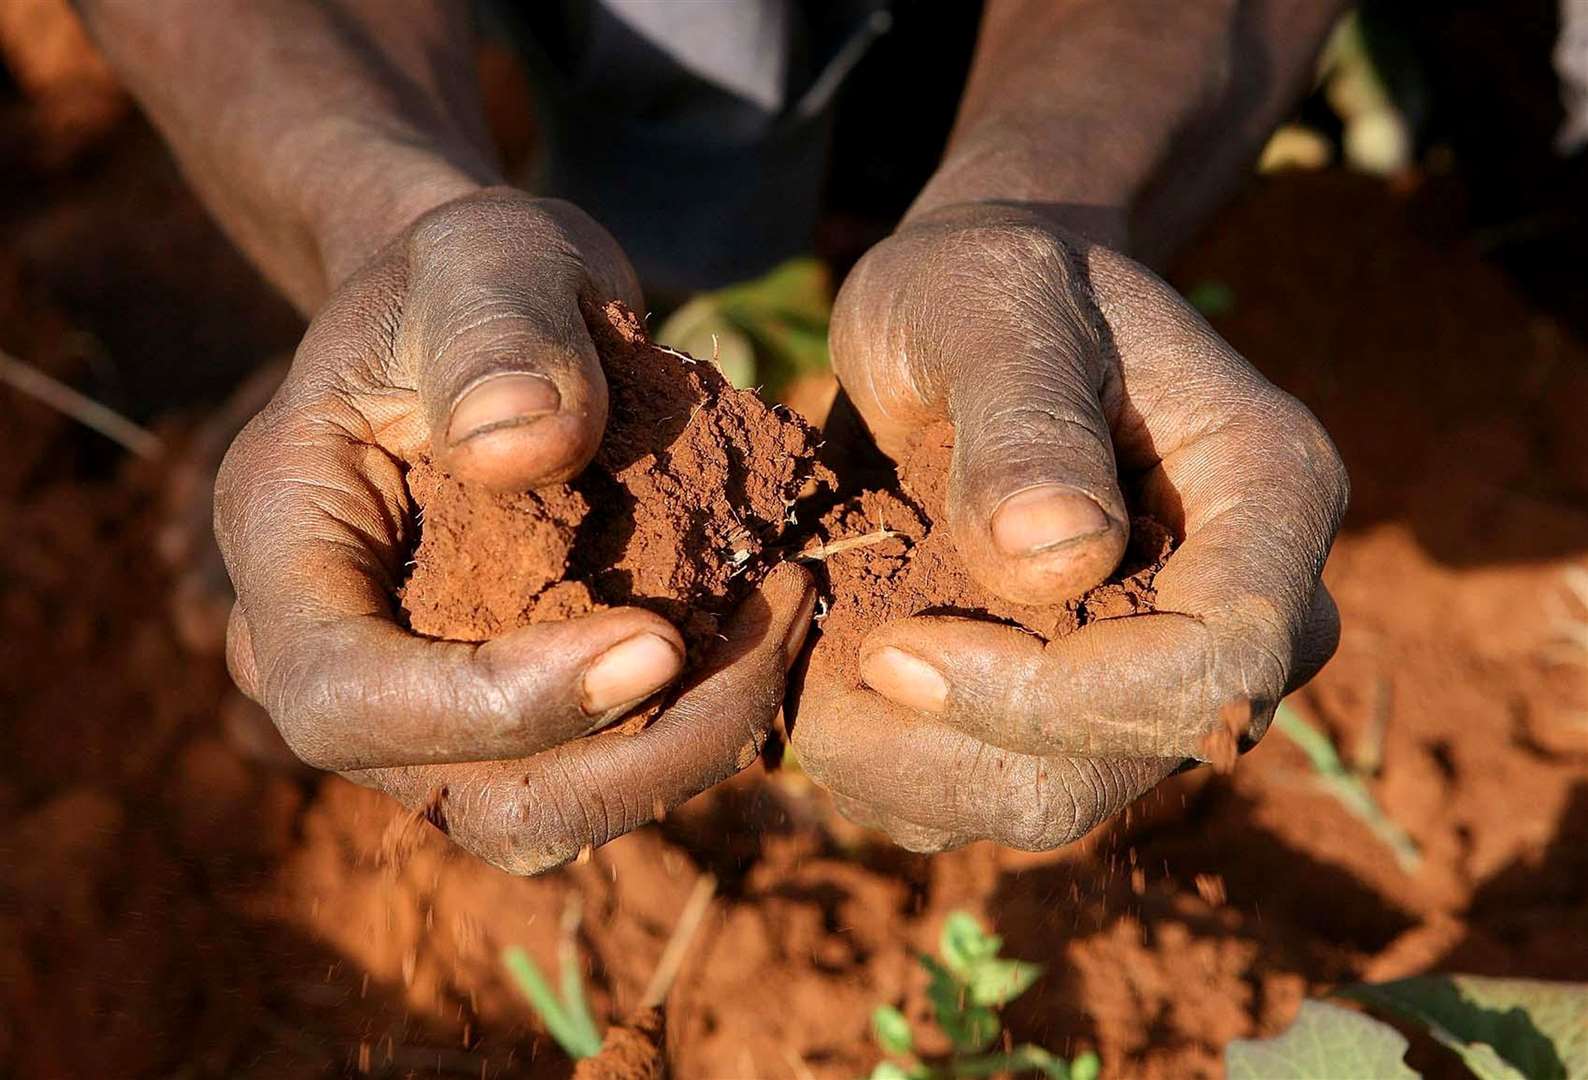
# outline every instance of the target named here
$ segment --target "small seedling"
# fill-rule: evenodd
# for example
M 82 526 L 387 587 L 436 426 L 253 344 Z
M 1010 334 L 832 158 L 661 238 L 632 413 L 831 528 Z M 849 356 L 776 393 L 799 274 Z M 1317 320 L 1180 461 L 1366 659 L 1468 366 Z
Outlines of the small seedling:
M 928 993 L 936 1024 L 954 1048 L 946 1058 L 926 1060 L 916 1054 L 914 1033 L 908 1020 L 894 1005 L 881 1005 L 871 1015 L 874 1038 L 885 1053 L 904 1060 L 883 1060 L 872 1072 L 869 1080 L 955 1080 L 1004 1074 L 1037 1073 L 1052 1080 L 1095 1080 L 1101 1070 L 1098 1057 L 1089 1051 L 1070 1061 L 1034 1044 L 1020 1044 L 995 1053 L 989 1049 L 1001 1041 L 1008 1046 L 997 1010 L 1025 992 L 1042 973 L 1040 965 L 998 956 L 1003 939 L 986 931 L 971 914 L 961 911 L 949 914 L 942 931 L 938 956 L 923 955 L 918 959 L 930 978 Z
M 562 916 L 559 939 L 559 990 L 554 991 L 539 967 L 523 948 L 514 945 L 502 951 L 503 965 L 555 1041 L 571 1059 L 578 1061 L 598 1055 L 604 1043 L 587 1003 L 576 936 L 583 913 L 577 893 L 571 894 Z M 716 879 L 704 873 L 696 882 L 640 1000 L 640 1009 L 658 1008 L 666 1001 L 689 947 L 716 894 Z
M 1346 766 L 1329 737 L 1288 705 L 1282 703 L 1276 712 L 1273 727 L 1297 745 L 1306 756 L 1324 790 L 1369 828 L 1394 854 L 1401 867 L 1410 874 L 1421 865 L 1421 852 L 1406 831 L 1382 809 L 1372 795 L 1361 774 Z
M 509 974 L 557 1043 L 572 1060 L 579 1060 L 593 1056 L 600 1051 L 602 1039 L 587 1005 L 576 938 L 581 912 L 576 896 L 571 898 L 563 914 L 558 953 L 560 990 L 554 991 L 536 963 L 522 947 L 513 946 L 503 950 L 502 961 Z

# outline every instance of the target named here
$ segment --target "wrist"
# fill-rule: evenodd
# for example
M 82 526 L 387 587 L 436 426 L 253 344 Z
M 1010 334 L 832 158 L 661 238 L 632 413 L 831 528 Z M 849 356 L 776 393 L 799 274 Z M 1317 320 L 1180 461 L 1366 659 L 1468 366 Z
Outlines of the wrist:
M 305 204 L 304 216 L 320 261 L 327 292 L 333 291 L 351 274 L 409 228 L 415 220 L 439 206 L 504 181 L 488 156 L 469 146 L 442 147 L 422 146 L 388 135 L 349 132 L 326 138 L 320 150 L 304 158 L 310 162 L 333 162 L 328 166 L 310 164 L 314 180 L 300 184 Z
M 1128 254 L 1131 247 L 1131 215 L 1140 185 L 1130 177 L 1140 170 L 1096 167 L 1069 167 L 1052 141 L 1039 150 L 1016 133 L 1004 138 L 993 134 L 958 145 L 947 157 L 906 214 L 901 225 L 950 217 L 972 221 L 981 215 L 992 221 L 1016 217 L 1043 223 L 1089 241 Z
M 1000 194 L 974 195 L 957 200 L 928 200 L 925 192 L 901 221 L 898 231 L 904 233 L 919 229 L 961 229 L 1006 226 L 1034 227 L 1053 232 L 1068 243 L 1079 242 L 1094 244 L 1127 254 L 1132 249 L 1129 208 L 1119 202 L 1075 200 L 1011 197 Z

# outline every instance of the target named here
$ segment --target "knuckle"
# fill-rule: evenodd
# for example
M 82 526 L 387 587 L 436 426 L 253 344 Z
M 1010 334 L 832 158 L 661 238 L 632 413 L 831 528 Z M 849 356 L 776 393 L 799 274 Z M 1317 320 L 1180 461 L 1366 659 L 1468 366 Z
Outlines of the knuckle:
M 1291 395 L 1275 390 L 1277 398 L 1271 429 L 1301 473 L 1310 479 L 1325 508 L 1336 522 L 1343 514 L 1349 499 L 1349 477 L 1343 460 L 1336 446 L 1321 422 L 1305 405 Z
M 1035 851 L 1047 850 L 1077 840 L 1084 830 L 1079 828 L 1081 797 L 1076 790 L 1082 775 L 1067 759 L 1031 759 L 1037 782 L 1031 786 L 1032 797 L 1012 801 L 1011 812 L 1001 824 L 1005 833 L 1004 843 L 1022 850 Z
M 579 245 L 576 239 L 588 229 L 599 229 L 592 219 L 570 204 L 554 199 L 536 198 L 511 188 L 493 188 L 437 206 L 416 220 L 409 230 L 408 249 L 410 260 L 422 264 L 436 258 L 461 260 L 490 249 L 513 254 L 532 252 L 553 258 L 562 257 L 578 261 Z
M 535 875 L 570 861 L 576 852 L 557 832 L 556 825 L 536 811 L 531 790 L 517 774 L 483 776 L 470 784 L 452 784 L 446 803 L 448 833 L 464 849 L 502 871 L 519 876 Z
M 214 488 L 214 511 L 216 535 L 224 553 L 233 536 L 234 527 L 245 515 L 258 493 L 258 487 L 250 481 L 259 473 L 259 455 L 274 442 L 268 431 L 272 424 L 267 411 L 255 415 L 232 440 L 217 472 Z
M 967 238 L 972 239 L 997 263 L 1021 275 L 1033 270 L 1068 275 L 1074 267 L 1075 249 L 1068 241 L 1046 225 L 1025 221 L 1010 221 L 982 227 L 968 231 Z
M 891 824 L 883 830 L 896 845 L 915 854 L 936 854 L 963 846 L 967 841 L 953 834 L 935 829 L 911 827 L 899 824 Z M 850 819 L 863 825 L 866 824 L 852 817 Z
M 336 697 L 330 672 L 324 664 L 312 659 L 309 650 L 296 650 L 278 658 L 261 673 L 261 695 L 264 704 L 283 739 L 298 758 L 312 767 L 329 770 L 340 766 L 334 739 L 327 738 L 328 717 L 332 714 Z

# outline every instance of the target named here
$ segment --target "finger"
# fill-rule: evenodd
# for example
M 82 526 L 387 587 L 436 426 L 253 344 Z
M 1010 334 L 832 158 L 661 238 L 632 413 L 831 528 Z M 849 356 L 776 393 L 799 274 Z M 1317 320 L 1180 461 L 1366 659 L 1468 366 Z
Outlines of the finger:
M 802 704 L 792 738 L 803 768 L 836 798 L 848 816 L 862 806 L 861 823 L 881 828 L 911 850 L 938 850 L 984 838 L 1026 850 L 1045 850 L 1077 840 L 1175 770 L 1178 760 L 1077 759 L 1023 755 L 987 745 L 949 727 L 884 700 L 866 690 L 852 690 Z
M 944 360 L 955 371 L 949 399 L 956 432 L 947 515 L 959 551 L 982 586 L 1007 599 L 1028 603 L 1058 603 L 1076 596 L 1102 581 L 1120 561 L 1128 536 L 1128 517 L 1118 482 L 1110 430 L 1101 402 L 1113 375 L 1086 298 L 1072 290 L 1071 252 L 1047 231 L 1009 226 L 997 232 L 1003 258 L 1020 267 L 1021 293 L 972 298 L 970 308 L 984 314 L 957 324 L 943 339 Z
M 1233 735 L 1248 743 L 1261 737 L 1281 696 L 1306 678 L 1332 648 L 1338 634 L 1331 601 L 1318 599 L 1320 574 L 1349 497 L 1343 466 L 1325 432 L 1305 408 L 1267 383 L 1164 284 L 1115 254 L 1094 251 L 1090 263 L 1092 285 L 1120 355 L 1131 467 L 1140 471 L 1147 508 L 1185 537 L 1154 581 L 1157 614 L 1098 622 L 1042 648 L 990 627 L 920 621 L 892 626 L 876 642 L 894 645 L 897 656 L 873 654 L 867 679 L 883 693 L 935 710 L 942 720 L 1007 748 L 1039 753 L 1218 757 Z M 1177 406 L 1186 398 L 1206 403 L 1195 410 Z
M 497 199 L 475 197 L 465 206 L 444 206 L 416 224 L 409 242 L 410 276 L 399 351 L 413 372 L 430 429 L 433 456 L 453 475 L 500 490 L 522 490 L 572 478 L 591 460 L 599 445 L 607 416 L 607 390 L 599 359 L 581 311 L 581 300 L 595 310 L 611 299 L 640 304 L 637 286 L 615 244 L 593 238 L 601 230 L 587 219 L 574 223 L 572 208 L 527 199 L 519 193 L 505 192 Z
M 649 821 L 756 760 L 782 700 L 784 671 L 803 643 L 815 600 L 809 574 L 793 564 L 782 564 L 735 615 L 707 671 L 657 721 L 637 735 L 607 733 L 569 743 L 525 760 L 368 771 L 351 774 L 353 780 L 383 790 L 411 809 L 423 813 L 467 849 L 511 873 L 534 874 L 569 861 L 583 849 L 600 845 Z
M 240 691 L 246 696 L 257 703 L 260 693 L 256 659 L 254 655 L 251 634 L 240 604 L 234 602 L 230 611 L 227 629 L 225 652 L 229 674 Z
M 1338 648 L 1341 632 L 1339 610 L 1329 590 L 1321 582 L 1316 591 L 1300 641 L 1296 648 L 1292 671 L 1284 691 L 1288 695 L 1310 682 L 1334 655 Z
M 1231 680 L 1208 655 L 1216 649 L 1201 624 L 1180 616 L 1139 616 L 1097 623 L 1074 636 L 1083 640 L 1068 648 L 1069 639 L 1045 646 L 1037 637 L 1015 628 L 972 619 L 926 616 L 888 623 L 872 633 L 861 648 L 860 669 L 864 684 L 887 699 L 982 741 L 1022 754 L 1079 756 L 1160 755 L 1207 758 L 1207 739 L 1228 707 L 1271 712 L 1278 699 L 1307 682 L 1331 656 L 1338 640 L 1338 614 L 1331 597 L 1321 585 L 1307 622 L 1290 652 L 1282 682 L 1277 671 L 1268 682 Z M 1132 650 L 1133 663 L 1121 664 L 1110 659 L 1121 649 Z M 1262 732 L 1239 731 L 1241 738 Z
M 1348 487 L 1338 456 L 1317 422 L 1299 403 L 1253 377 L 1242 361 L 1213 338 L 1183 326 L 1172 328 L 1179 340 L 1193 342 L 1189 359 L 1205 371 L 1223 366 L 1223 414 L 1216 423 L 1163 429 L 1163 456 L 1145 479 L 1149 507 L 1184 528 L 1186 538 L 1154 579 L 1156 615 L 1096 622 L 1043 648 L 998 628 L 939 619 L 897 623 L 876 635 L 866 681 L 888 697 L 953 718 L 949 722 L 1003 747 L 1037 753 L 1208 756 L 1233 721 L 1241 741 L 1260 739 L 1281 697 L 1316 671 L 1338 640 L 1337 616 L 1318 579 L 1345 508 Z
M 851 335 L 877 335 L 877 326 L 850 327 L 858 316 L 835 323 L 835 358 L 846 386 L 855 386 L 855 404 L 883 436 L 928 414 L 953 419 L 956 439 L 947 502 L 948 522 L 961 555 L 983 588 L 1016 602 L 1049 603 L 1070 599 L 1104 579 L 1122 556 L 1128 535 L 1128 519 L 1117 478 L 1110 431 L 1101 400 L 1119 381 L 1100 338 L 1091 303 L 1078 289 L 1074 254 L 1051 231 L 1012 221 L 970 228 L 947 222 L 941 230 L 915 230 L 919 255 L 949 268 L 919 285 L 910 310 L 955 313 L 953 317 L 900 319 L 890 330 L 899 343 L 894 360 L 867 353 L 862 366 L 849 357 L 863 348 Z M 896 274 L 921 281 L 916 259 L 889 257 L 868 268 L 872 277 Z M 984 272 L 989 260 L 1016 271 L 990 277 Z M 954 267 L 981 268 L 956 274 Z
M 673 680 L 683 668 L 684 645 L 677 631 L 659 616 L 634 608 L 615 609 L 575 621 L 530 626 L 483 645 L 433 641 L 408 633 L 395 623 L 392 594 L 408 544 L 403 525 L 410 517 L 401 469 L 388 456 L 319 418 L 324 411 L 287 397 L 272 405 L 242 433 L 222 468 L 217 489 L 217 533 L 238 591 L 241 621 L 233 621 L 232 657 L 242 685 L 268 709 L 291 748 L 310 764 L 332 769 L 507 757 L 536 752 L 607 723 Z
M 920 853 L 935 853 L 963 845 L 966 841 L 940 829 L 916 824 L 893 815 L 885 814 L 866 802 L 828 791 L 835 807 L 844 818 L 857 825 L 885 834 L 892 842 L 910 851 Z

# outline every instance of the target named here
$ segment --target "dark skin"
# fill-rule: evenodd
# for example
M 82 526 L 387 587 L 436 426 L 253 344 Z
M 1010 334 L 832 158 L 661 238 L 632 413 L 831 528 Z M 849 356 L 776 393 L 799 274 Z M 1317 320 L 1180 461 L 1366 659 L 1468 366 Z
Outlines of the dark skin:
M 861 652 L 865 688 L 808 687 L 793 737 L 805 766 L 848 814 L 924 851 L 984 837 L 1038 849 L 1076 838 L 1203 748 L 1239 705 L 1238 735 L 1259 738 L 1282 691 L 1308 678 L 1334 647 L 1334 611 L 1318 577 L 1346 501 L 1345 476 L 1328 438 L 1302 406 L 1267 383 L 1139 262 L 1168 249 L 1218 198 L 1301 88 L 1335 3 L 994 0 L 948 156 L 900 227 L 856 268 L 839 295 L 831 340 L 839 378 L 881 448 L 896 453 L 916 427 L 947 416 L 959 431 L 948 517 L 959 548 L 987 586 L 1015 600 L 1045 603 L 1076 595 L 1111 571 L 1127 539 L 1122 476 L 1186 538 L 1158 580 L 1161 615 L 1097 625 L 1047 648 L 1001 628 L 949 619 L 909 619 L 877 629 Z M 239 595 L 228 650 L 240 686 L 266 706 L 298 754 L 431 813 L 467 848 L 515 872 L 537 872 L 618 835 L 749 764 L 775 718 L 787 666 L 803 641 L 813 601 L 804 571 L 781 569 L 745 606 L 718 657 L 658 723 L 633 741 L 579 737 L 681 675 L 677 630 L 638 608 L 528 629 L 480 647 L 421 640 L 398 629 L 389 597 L 414 528 L 401 467 L 428 450 L 459 476 L 505 491 L 565 480 L 590 461 L 605 421 L 605 386 L 578 305 L 617 298 L 644 310 L 632 272 L 612 238 L 575 207 L 506 189 L 490 151 L 469 69 L 472 49 L 464 7 L 417 0 L 168 0 L 83 0 L 84 16 L 229 234 L 313 321 L 280 394 L 237 440 L 218 479 L 217 532 Z

